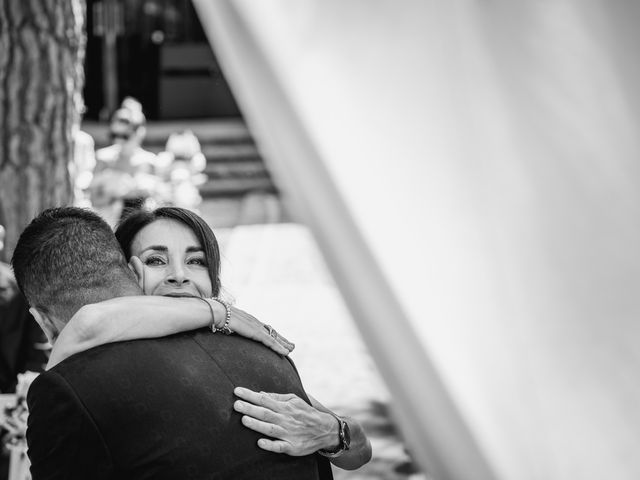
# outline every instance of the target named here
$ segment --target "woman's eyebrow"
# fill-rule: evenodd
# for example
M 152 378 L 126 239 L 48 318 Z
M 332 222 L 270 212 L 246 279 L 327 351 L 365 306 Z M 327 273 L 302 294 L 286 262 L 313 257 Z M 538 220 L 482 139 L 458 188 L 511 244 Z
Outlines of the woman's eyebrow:
M 199 252 L 203 251 L 203 248 L 199 246 L 189 246 L 191 247 L 187 247 L 186 252 L 190 253 L 195 252 Z
M 149 250 L 161 251 L 162 252 L 168 252 L 168 248 L 166 246 L 160 245 L 152 245 L 142 250 L 141 253 L 143 253 Z

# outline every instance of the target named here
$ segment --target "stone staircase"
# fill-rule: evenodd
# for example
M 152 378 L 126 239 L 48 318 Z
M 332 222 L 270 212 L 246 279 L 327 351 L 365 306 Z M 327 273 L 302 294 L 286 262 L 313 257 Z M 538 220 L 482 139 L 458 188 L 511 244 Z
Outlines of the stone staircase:
M 191 129 L 198 138 L 207 161 L 205 173 L 208 179 L 200 188 L 200 193 L 203 198 L 230 197 L 239 197 L 251 192 L 260 192 L 275 193 L 276 189 L 248 129 L 242 119 L 187 120 L 154 122 L 147 123 L 147 132 L 143 147 L 156 153 L 164 150 L 167 139 L 171 133 Z M 108 145 L 108 125 L 104 123 L 85 122 L 81 128 L 94 137 L 97 149 Z

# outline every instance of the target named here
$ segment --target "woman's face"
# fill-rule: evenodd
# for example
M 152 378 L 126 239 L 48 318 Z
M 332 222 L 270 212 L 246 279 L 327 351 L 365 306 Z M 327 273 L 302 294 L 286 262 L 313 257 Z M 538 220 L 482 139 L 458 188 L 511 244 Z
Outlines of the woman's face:
M 143 265 L 143 290 L 146 295 L 163 295 L 212 297 L 212 286 L 209 274 L 208 265 L 201 245 L 197 238 L 190 228 L 180 222 L 169 219 L 159 219 L 140 230 L 134 238 L 131 247 L 131 255 L 139 258 Z

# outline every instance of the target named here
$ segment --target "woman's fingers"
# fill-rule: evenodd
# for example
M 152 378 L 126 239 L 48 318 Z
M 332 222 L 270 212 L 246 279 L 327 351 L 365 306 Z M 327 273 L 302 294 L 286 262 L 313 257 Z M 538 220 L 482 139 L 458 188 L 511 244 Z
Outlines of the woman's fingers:
M 280 334 L 278 332 L 278 339 L 289 351 L 293 351 L 295 348 L 295 344 L 292 342 L 291 342 L 284 337 Z
M 230 327 L 232 330 L 244 336 L 260 342 L 280 354 L 286 355 L 292 351 L 295 346 L 279 334 L 271 335 L 262 322 L 246 312 L 238 308 L 232 307 L 232 313 Z
M 278 353 L 285 356 L 289 354 L 292 350 L 292 348 L 288 348 L 288 346 L 279 341 L 275 338 L 269 335 L 265 329 L 261 325 L 256 332 L 256 337 L 255 339 L 272 349 Z
M 263 344 L 277 353 L 283 355 L 287 355 L 290 351 L 275 339 L 266 335 L 261 323 L 254 317 L 239 309 L 232 307 L 231 313 L 231 317 L 229 325 L 232 330 L 238 334 L 259 342 Z
M 269 334 L 263 327 L 259 332 L 259 341 L 264 344 L 271 348 L 276 349 L 271 346 L 277 346 L 278 352 L 284 355 L 288 355 L 296 346 L 290 343 L 286 343 L 282 342 L 279 338 L 275 338 Z
M 280 354 L 284 356 L 288 355 L 291 351 L 276 341 L 272 339 L 266 338 L 262 335 L 258 340 L 266 346 Z
M 135 256 L 131 256 L 129 260 L 129 268 L 133 271 L 137 278 L 139 286 L 144 290 L 144 269 L 143 264 L 139 257 Z
M 279 343 L 285 347 L 290 352 L 294 350 L 296 344 L 294 344 L 288 340 L 274 329 L 274 328 L 269 325 L 263 325 L 266 334 L 270 337 L 274 339 Z

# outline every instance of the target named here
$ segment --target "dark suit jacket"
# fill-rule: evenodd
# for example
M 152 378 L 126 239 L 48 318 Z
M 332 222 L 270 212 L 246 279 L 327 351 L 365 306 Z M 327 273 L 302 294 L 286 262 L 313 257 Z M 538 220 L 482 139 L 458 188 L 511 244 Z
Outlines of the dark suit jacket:
M 331 478 L 330 468 L 325 460 L 317 455 L 294 457 L 261 450 L 255 442 L 262 436 L 241 425 L 241 415 L 233 410 L 233 387 L 242 386 L 255 390 L 283 393 L 292 392 L 308 400 L 295 369 L 289 361 L 258 343 L 233 335 L 213 334 L 207 330 L 198 330 L 159 339 L 130 341 L 105 345 L 71 357 L 35 379 L 28 393 L 29 417 L 27 436 L 33 480 L 58 478 L 73 479 L 308 479 Z

